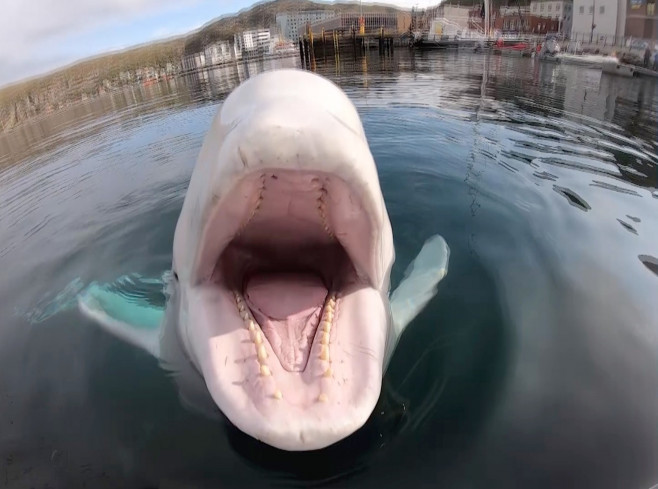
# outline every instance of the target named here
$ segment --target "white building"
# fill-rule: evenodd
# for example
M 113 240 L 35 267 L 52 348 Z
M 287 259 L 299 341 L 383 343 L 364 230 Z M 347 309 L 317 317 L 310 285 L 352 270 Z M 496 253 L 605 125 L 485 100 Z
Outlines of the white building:
M 242 32 L 234 35 L 234 51 L 235 59 L 241 59 L 244 54 L 250 54 L 258 51 L 265 52 L 269 52 L 272 38 L 269 29 L 257 29 Z
M 312 11 L 303 11 L 291 13 L 280 13 L 276 15 L 276 23 L 280 32 L 284 39 L 296 41 L 304 30 L 307 24 L 311 24 L 315 22 L 328 19 L 335 16 L 336 12 L 329 10 L 314 10 Z
M 594 25 L 593 40 L 602 37 L 623 37 L 625 30 L 627 0 L 574 0 L 573 12 L 572 35 L 573 40 L 577 34 L 579 39 L 585 34 L 592 34 L 592 25 Z
M 182 59 L 182 65 L 183 71 L 193 71 L 205 67 L 206 63 L 205 54 L 201 52 L 185 55 L 184 55 Z
M 205 60 L 206 64 L 211 65 L 215 65 L 227 62 L 231 60 L 231 56 L 230 45 L 228 41 L 221 41 L 207 45 L 204 49 Z
M 530 15 L 548 18 L 560 21 L 560 31 L 567 34 L 572 31 L 573 17 L 573 3 L 569 0 L 532 0 L 530 6 Z

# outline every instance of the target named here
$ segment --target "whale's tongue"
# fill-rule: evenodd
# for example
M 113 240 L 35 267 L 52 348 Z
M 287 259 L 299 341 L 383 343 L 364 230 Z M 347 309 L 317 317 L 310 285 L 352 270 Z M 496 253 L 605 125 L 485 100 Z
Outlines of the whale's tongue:
M 279 274 L 264 274 L 252 275 L 246 285 L 244 296 L 251 311 L 264 333 L 283 368 L 289 371 L 304 371 L 328 291 L 321 279 L 318 275 L 306 273 L 281 273 Z

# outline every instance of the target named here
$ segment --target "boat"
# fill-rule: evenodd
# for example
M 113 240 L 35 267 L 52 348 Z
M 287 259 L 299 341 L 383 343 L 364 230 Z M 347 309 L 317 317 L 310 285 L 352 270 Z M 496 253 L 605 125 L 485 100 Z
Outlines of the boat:
M 555 36 L 547 36 L 543 43 L 541 45 L 541 49 L 537 55 L 540 60 L 545 61 L 558 63 L 560 59 L 556 56 L 561 52 L 561 49 L 559 43 Z
M 602 69 L 604 65 L 611 63 L 619 63 L 619 59 L 614 56 L 610 56 L 594 54 L 580 54 L 558 53 L 556 57 L 560 63 L 592 67 Z
M 510 41 L 499 37 L 493 48 L 493 54 L 498 54 L 519 57 L 532 55 L 533 50 L 533 45 L 527 41 L 515 39 Z
M 479 30 L 466 28 L 459 24 L 444 18 L 433 19 L 427 32 L 415 34 L 413 44 L 417 48 L 436 49 L 458 49 L 462 48 L 479 49 L 483 48 L 487 42 L 487 38 L 482 31 Z

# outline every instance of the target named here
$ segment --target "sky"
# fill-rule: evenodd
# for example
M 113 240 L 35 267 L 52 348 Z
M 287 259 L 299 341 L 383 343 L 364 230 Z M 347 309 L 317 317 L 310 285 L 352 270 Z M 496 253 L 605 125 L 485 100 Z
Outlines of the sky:
M 3 14 L 0 19 L 0 86 L 50 71 L 54 69 L 91 56 L 189 32 L 220 16 L 235 13 L 254 4 L 248 0 L 3 0 Z M 440 0 L 381 0 L 405 8 L 435 6 Z

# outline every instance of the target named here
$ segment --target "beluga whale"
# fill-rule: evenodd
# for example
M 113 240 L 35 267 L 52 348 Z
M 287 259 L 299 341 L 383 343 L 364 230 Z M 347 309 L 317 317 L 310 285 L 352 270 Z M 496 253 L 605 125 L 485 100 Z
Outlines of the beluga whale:
M 177 382 L 182 401 L 203 412 L 221 413 L 240 431 L 275 448 L 288 451 L 319 450 L 350 436 L 367 422 L 380 396 L 383 377 L 403 330 L 435 295 L 448 267 L 449 247 L 440 235 L 429 236 L 392 294 L 390 279 L 395 254 L 392 230 L 376 167 L 357 109 L 341 89 L 323 76 L 303 70 L 283 69 L 262 73 L 243 82 L 222 102 L 206 134 L 187 189 L 174 234 L 172 267 L 161 282 L 167 301 L 157 306 L 129 290 L 158 282 L 135 275 L 120 280 L 124 291 L 110 285 L 94 283 L 78 294 L 77 303 L 81 312 L 108 332 L 156 357 Z

